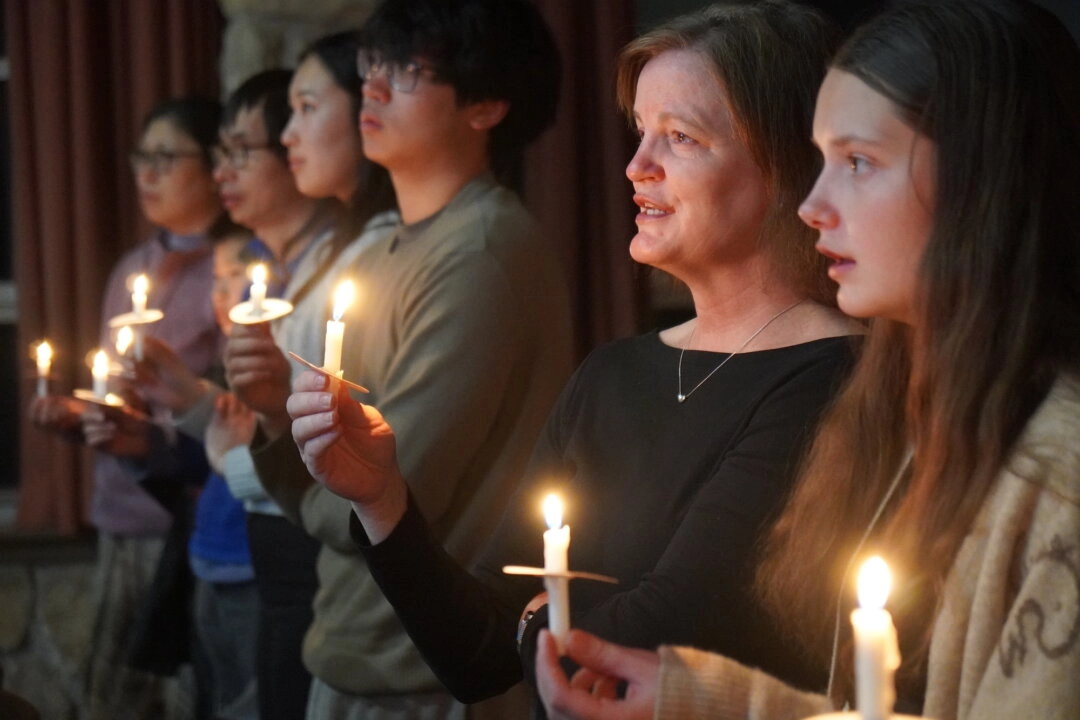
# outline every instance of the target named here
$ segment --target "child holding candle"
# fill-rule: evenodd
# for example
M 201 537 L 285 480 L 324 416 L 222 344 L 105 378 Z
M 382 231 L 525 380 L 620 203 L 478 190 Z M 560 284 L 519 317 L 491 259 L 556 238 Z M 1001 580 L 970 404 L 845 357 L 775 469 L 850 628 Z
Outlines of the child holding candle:
M 889 558 L 896 580 L 888 602 L 899 634 L 902 662 L 897 675 L 898 706 L 941 720 L 1080 717 L 1080 456 L 1075 445 L 1080 434 L 1080 208 L 1074 196 L 1080 180 L 1080 59 L 1074 39 L 1045 9 L 1013 0 L 922 0 L 889 10 L 857 32 L 837 55 L 819 93 L 813 132 L 825 165 L 799 215 L 820 232 L 819 250 L 830 258 L 842 310 L 874 321 L 855 375 L 821 428 L 798 488 L 773 532 L 757 579 L 778 623 L 825 666 L 838 647 L 832 701 L 852 700 L 850 626 L 843 611 L 853 603 L 853 559 L 873 547 Z M 612 646 L 584 633 L 571 633 L 569 656 L 594 673 L 570 687 L 548 638 L 539 649 L 541 691 L 552 718 L 800 718 L 827 710 L 831 698 L 805 694 L 730 659 L 686 648 L 664 647 L 659 654 Z M 616 701 L 588 696 L 598 677 L 627 681 L 626 699 Z

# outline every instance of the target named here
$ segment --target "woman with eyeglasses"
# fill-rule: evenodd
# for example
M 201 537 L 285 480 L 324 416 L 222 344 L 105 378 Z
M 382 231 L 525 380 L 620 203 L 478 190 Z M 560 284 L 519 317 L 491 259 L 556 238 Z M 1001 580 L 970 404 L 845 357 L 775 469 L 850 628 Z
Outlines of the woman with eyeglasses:
M 171 572 L 186 572 L 182 552 L 187 533 L 187 509 L 182 492 L 156 492 L 162 488 L 181 489 L 184 483 L 201 483 L 208 472 L 201 443 L 171 434 L 155 423 L 126 424 L 105 418 L 99 409 L 65 397 L 50 396 L 34 400 L 29 413 L 39 426 L 85 442 L 96 449 L 90 519 L 98 534 L 98 560 L 94 588 L 95 620 L 83 700 L 87 718 L 150 717 L 132 708 L 166 708 L 158 717 L 172 717 L 190 703 L 191 688 L 179 688 L 180 681 L 146 672 L 139 667 L 172 668 L 190 651 L 185 612 L 189 598 L 165 590 Z M 211 301 L 213 258 L 207 232 L 227 225 L 212 174 L 210 150 L 216 138 L 221 108 L 215 100 L 183 98 L 165 101 L 147 114 L 137 146 L 130 157 L 140 205 L 147 219 L 157 227 L 151 238 L 125 254 L 111 271 L 103 299 L 101 343 L 107 349 L 115 346 L 116 330 L 107 327 L 109 318 L 131 310 L 132 279 L 144 273 L 149 280 L 148 307 L 163 310 L 164 319 L 145 328 L 146 333 L 169 344 L 188 371 L 200 376 L 218 359 L 222 344 Z M 168 538 L 181 555 L 158 568 Z M 160 585 L 149 603 L 151 581 Z M 129 395 L 131 404 L 142 404 L 146 399 Z M 155 404 L 142 406 L 153 417 Z M 165 626 L 179 631 L 162 634 Z

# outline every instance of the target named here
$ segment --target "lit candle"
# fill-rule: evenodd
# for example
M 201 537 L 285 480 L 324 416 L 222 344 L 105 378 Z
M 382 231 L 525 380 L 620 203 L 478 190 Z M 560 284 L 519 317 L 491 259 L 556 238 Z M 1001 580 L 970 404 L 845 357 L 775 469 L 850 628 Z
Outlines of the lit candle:
M 354 289 L 352 282 L 347 280 L 339 284 L 334 293 L 334 302 L 332 319 L 327 322 L 323 368 L 329 374 L 342 377 L 341 363 L 343 337 L 345 325 L 341 318 L 348 307 L 353 301 Z
M 92 363 L 93 391 L 94 396 L 99 398 L 104 399 L 108 393 L 107 388 L 107 384 L 109 369 L 109 359 L 104 350 L 99 350 L 94 354 Z
M 264 264 L 260 263 L 253 266 L 251 273 L 252 282 L 249 293 L 253 314 L 257 315 L 262 313 L 267 290 L 266 282 L 267 274 L 267 269 Z
M 891 575 L 888 567 L 882 558 L 875 556 L 865 562 L 858 573 L 857 590 L 860 607 L 852 612 L 851 618 L 854 630 L 855 648 L 856 706 L 864 720 L 886 720 L 890 715 L 895 702 L 894 673 L 900 662 L 896 633 L 890 613 L 883 608 L 891 588 Z
M 563 504 L 557 495 L 547 495 L 543 502 L 543 512 L 549 529 L 543 533 L 544 547 L 544 573 L 567 573 L 569 568 L 567 552 L 570 540 L 570 527 L 562 524 Z M 554 637 L 560 654 L 565 652 L 567 637 L 570 627 L 568 577 L 554 577 L 546 576 L 544 582 L 548 595 L 549 629 Z
M 119 356 L 124 356 L 131 347 L 134 341 L 134 334 L 130 326 L 123 326 L 118 330 L 116 341 L 116 350 Z
M 48 341 L 42 341 L 36 348 L 37 382 L 37 397 L 45 397 L 48 392 L 47 381 L 51 366 L 53 351 Z
M 149 280 L 145 274 L 140 274 L 134 278 L 131 297 L 132 301 L 133 311 L 136 316 L 140 316 L 146 311 Z

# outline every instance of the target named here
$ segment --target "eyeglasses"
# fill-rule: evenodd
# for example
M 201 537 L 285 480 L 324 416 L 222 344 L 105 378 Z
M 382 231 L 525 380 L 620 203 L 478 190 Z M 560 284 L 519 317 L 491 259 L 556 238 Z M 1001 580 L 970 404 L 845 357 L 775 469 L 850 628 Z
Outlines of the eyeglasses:
M 365 82 L 369 81 L 378 73 L 383 72 L 390 87 L 397 91 L 405 93 L 410 93 L 415 90 L 421 73 L 431 68 L 415 61 L 411 61 L 405 64 L 387 61 L 370 51 L 360 50 L 357 56 L 357 69 L 359 77 Z
M 267 151 L 276 149 L 277 145 L 266 144 L 262 145 L 239 145 L 228 147 L 217 145 L 211 148 L 211 155 L 214 167 L 216 168 L 227 162 L 230 167 L 237 170 L 245 168 L 248 163 L 250 153 L 254 151 Z
M 177 151 L 155 150 L 150 151 L 134 150 L 129 153 L 129 162 L 133 172 L 138 173 L 141 169 L 149 168 L 158 174 L 165 174 L 171 171 L 174 161 L 180 158 L 198 158 L 203 157 L 203 153 L 198 151 Z

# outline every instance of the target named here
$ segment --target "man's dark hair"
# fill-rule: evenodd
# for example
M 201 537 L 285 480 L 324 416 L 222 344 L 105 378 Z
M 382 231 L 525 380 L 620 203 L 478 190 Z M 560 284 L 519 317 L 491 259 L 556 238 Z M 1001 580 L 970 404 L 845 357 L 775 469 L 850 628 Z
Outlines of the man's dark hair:
M 431 68 L 437 81 L 453 85 L 459 104 L 488 100 L 505 100 L 510 106 L 506 117 L 491 131 L 489 153 L 492 169 L 505 182 L 515 185 L 524 148 L 554 122 L 559 96 L 562 63 L 551 32 L 534 4 L 528 0 L 385 0 L 374 12 L 360 32 L 360 47 L 389 61 L 404 64 L 418 58 Z
M 222 114 L 221 128 L 228 128 L 235 120 L 238 114 L 242 111 L 260 107 L 267 135 L 267 144 L 279 157 L 284 158 L 287 152 L 281 141 L 281 135 L 290 118 L 291 112 L 288 101 L 288 90 L 293 71 L 282 69 L 270 69 L 257 73 L 246 80 L 229 96 Z

